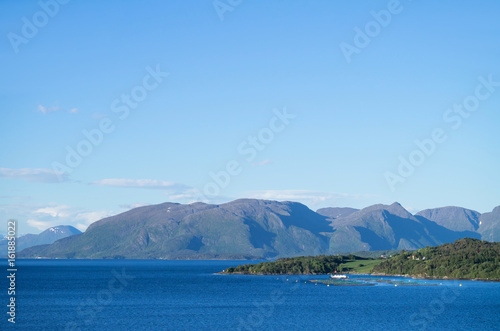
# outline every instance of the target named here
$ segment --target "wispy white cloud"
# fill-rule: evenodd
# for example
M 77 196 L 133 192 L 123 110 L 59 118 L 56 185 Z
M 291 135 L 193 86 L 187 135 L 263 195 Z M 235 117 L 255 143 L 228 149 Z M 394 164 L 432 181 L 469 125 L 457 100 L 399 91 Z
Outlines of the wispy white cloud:
M 37 214 L 41 214 L 48 215 L 55 218 L 56 217 L 67 217 L 71 214 L 70 211 L 70 206 L 62 205 L 58 205 L 60 206 L 52 206 L 36 209 L 33 213 Z
M 64 182 L 69 180 L 67 174 L 63 172 L 56 171 L 49 169 L 43 169 L 23 168 L 19 169 L 5 168 L 0 168 L 0 178 L 19 179 L 25 180 L 29 182 L 52 183 Z
M 180 190 L 189 189 L 189 187 L 183 184 L 178 183 L 152 179 L 104 179 L 97 181 L 93 182 L 94 185 L 115 187 L 134 188 L 159 189 Z
M 39 103 L 37 110 L 38 111 L 43 113 L 44 114 L 49 114 L 47 113 L 58 111 L 62 109 L 58 106 L 47 107 L 40 104 Z
M 33 219 L 28 219 L 30 220 L 27 220 L 28 225 L 37 229 L 41 231 L 43 231 L 51 227 L 59 225 L 56 221 L 41 221 Z
M 49 106 L 49 107 L 39 104 L 36 111 L 41 112 L 45 115 L 49 113 L 60 111 L 65 111 L 65 109 L 57 105 L 55 106 Z M 72 108 L 66 111 L 69 113 L 76 114 L 80 110 L 77 108 Z
M 90 212 L 84 212 L 78 213 L 72 218 L 77 222 L 74 226 L 82 232 L 86 230 L 90 224 L 102 219 L 113 215 L 115 213 L 108 211 L 92 211 Z

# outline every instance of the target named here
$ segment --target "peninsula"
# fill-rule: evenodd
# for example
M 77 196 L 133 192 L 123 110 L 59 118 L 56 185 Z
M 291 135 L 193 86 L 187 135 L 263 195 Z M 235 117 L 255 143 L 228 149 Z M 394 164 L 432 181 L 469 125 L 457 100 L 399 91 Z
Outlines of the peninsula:
M 357 273 L 383 275 L 400 275 L 417 278 L 450 279 L 500 280 L 500 243 L 494 243 L 468 238 L 463 238 L 452 243 L 433 247 L 427 247 L 411 252 L 402 251 L 388 258 L 365 258 L 353 255 L 340 255 L 285 258 L 270 262 L 264 262 L 256 264 L 248 264 L 227 268 L 221 274 L 273 275 L 314 275 L 338 273 Z

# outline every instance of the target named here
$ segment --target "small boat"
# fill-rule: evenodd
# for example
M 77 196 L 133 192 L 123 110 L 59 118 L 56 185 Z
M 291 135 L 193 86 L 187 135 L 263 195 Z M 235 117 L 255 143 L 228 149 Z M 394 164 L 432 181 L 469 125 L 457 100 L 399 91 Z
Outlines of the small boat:
M 337 274 L 333 275 L 330 275 L 330 278 L 333 279 L 347 279 L 348 277 L 347 275 L 341 274 Z

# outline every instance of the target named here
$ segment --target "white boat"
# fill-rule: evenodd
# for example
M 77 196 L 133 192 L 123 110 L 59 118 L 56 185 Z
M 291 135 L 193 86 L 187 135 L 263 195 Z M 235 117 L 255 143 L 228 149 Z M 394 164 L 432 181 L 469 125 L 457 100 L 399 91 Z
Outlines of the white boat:
M 341 274 L 336 274 L 334 275 L 330 275 L 330 278 L 335 279 L 347 279 L 348 277 L 347 275 Z

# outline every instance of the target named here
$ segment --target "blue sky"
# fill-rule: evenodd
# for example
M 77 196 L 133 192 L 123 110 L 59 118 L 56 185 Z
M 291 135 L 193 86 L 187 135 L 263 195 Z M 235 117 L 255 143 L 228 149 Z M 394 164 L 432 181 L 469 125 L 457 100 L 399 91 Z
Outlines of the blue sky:
M 136 206 L 171 201 L 186 204 L 197 200 L 220 203 L 243 197 L 301 201 L 314 210 L 327 206 L 365 207 L 372 204 L 399 202 L 411 212 L 434 207 L 457 205 L 487 213 L 500 203 L 499 145 L 500 99 L 500 2 L 460 3 L 453 1 L 140 1 L 40 1 L 4 1 L 0 3 L 0 106 L 2 117 L 0 124 L 0 218 L 18 218 L 21 233 L 36 233 L 52 225 L 71 224 L 83 230 L 92 222 Z

